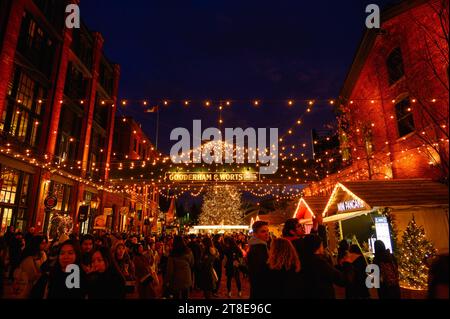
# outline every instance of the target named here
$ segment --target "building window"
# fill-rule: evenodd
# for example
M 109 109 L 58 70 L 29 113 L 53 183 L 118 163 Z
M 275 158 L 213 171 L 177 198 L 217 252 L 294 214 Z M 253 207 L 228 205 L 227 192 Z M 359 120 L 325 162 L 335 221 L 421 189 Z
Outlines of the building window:
M 2 182 L 0 192 L 0 218 L 1 226 L 0 233 L 5 231 L 7 227 L 12 225 L 17 229 L 25 230 L 26 222 L 27 203 L 30 184 L 30 175 L 20 171 L 4 166 L 1 170 L 1 176 L 0 178 Z
M 29 13 L 25 12 L 22 21 L 21 31 L 17 49 L 23 55 L 40 71 L 49 77 L 50 76 L 50 72 L 53 66 L 54 46 L 53 42 L 43 28 L 39 27 L 39 26 Z
M 395 83 L 404 76 L 404 69 L 402 56 L 401 49 L 398 47 L 391 52 L 386 61 L 389 79 L 389 84 L 391 85 Z
M 29 77 L 26 74 L 22 73 L 20 75 L 19 85 L 17 93 L 17 100 L 20 100 L 22 105 L 26 108 L 30 110 L 31 110 L 34 96 L 34 92 L 35 82 Z
M 3 114 L 3 118 L 2 122 L 4 123 L 1 127 L 2 131 L 7 132 L 12 136 L 17 138 L 21 142 L 25 143 L 30 146 L 34 147 L 38 141 L 40 129 L 40 125 L 42 121 L 41 117 L 43 106 L 42 102 L 45 98 L 46 90 L 30 77 L 19 69 L 14 74 L 14 82 L 12 91 L 8 98 L 7 112 Z
M 51 189 L 54 196 L 56 196 L 57 200 L 57 205 L 54 210 L 59 213 L 65 214 L 69 213 L 71 196 L 72 194 L 72 187 L 68 185 L 57 183 L 52 181 L 50 188 Z
M 19 178 L 20 177 L 18 172 L 11 169 L 3 168 L 1 177 L 3 182 L 0 194 L 0 203 L 5 204 L 15 204 L 17 192 L 18 188 Z
M 399 103 L 397 103 L 395 107 L 399 137 L 402 137 L 410 133 L 415 131 L 415 126 L 411 107 L 409 97 L 402 99 Z

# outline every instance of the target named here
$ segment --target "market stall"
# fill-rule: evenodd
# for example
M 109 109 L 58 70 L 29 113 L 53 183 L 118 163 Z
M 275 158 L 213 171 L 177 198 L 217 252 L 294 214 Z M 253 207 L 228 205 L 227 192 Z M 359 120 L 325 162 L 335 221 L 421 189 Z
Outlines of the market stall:
M 413 180 L 398 180 L 358 181 L 337 183 L 323 212 L 324 221 L 329 227 L 333 224 L 339 223 L 340 239 L 355 235 L 360 242 L 368 241 L 370 246 L 371 235 L 373 240 L 381 238 L 389 248 L 395 249 L 392 241 L 391 226 L 388 222 L 388 219 L 394 220 L 399 236 L 397 240 L 401 240 L 401 235 L 413 217 L 418 225 L 422 226 L 428 239 L 432 241 L 439 253 L 448 252 L 449 242 L 449 231 L 448 210 L 449 196 L 447 186 L 430 180 L 420 179 Z
M 309 197 L 302 197 L 298 202 L 297 207 L 294 213 L 293 218 L 297 218 L 301 224 L 305 226 L 306 233 L 310 233 L 311 229 L 313 226 L 313 218 L 318 215 L 323 213 L 323 211 L 328 201 L 328 197 L 322 196 L 313 196 Z

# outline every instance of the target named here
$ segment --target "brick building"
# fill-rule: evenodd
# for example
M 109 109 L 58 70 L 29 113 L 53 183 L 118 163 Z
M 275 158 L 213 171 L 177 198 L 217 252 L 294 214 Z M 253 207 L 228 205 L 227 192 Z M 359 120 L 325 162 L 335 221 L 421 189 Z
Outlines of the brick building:
M 2 0 L 0 4 L 0 120 L 0 162 L 1 174 L 0 211 L 1 233 L 9 224 L 23 230 L 34 225 L 38 231 L 46 231 L 53 215 L 57 213 L 72 217 L 75 232 L 86 232 L 92 228 L 94 214 L 106 210 L 111 215 L 108 219 L 109 227 L 113 228 L 114 221 L 113 214 L 119 214 L 107 198 L 112 192 L 105 185 L 109 171 L 120 69 L 118 65 L 111 63 L 102 51 L 104 40 L 99 33 L 89 31 L 85 25 L 78 29 L 65 29 L 65 8 L 68 3 L 79 1 L 31 0 Z M 44 200 L 50 193 L 57 197 L 57 204 L 53 211 L 48 213 L 44 209 Z M 85 219 L 78 221 L 78 212 L 81 205 L 93 207 Z M 122 195 L 120 206 L 125 206 L 125 199 Z
M 112 178 L 110 182 L 115 185 L 120 187 L 127 186 L 127 190 L 131 200 L 127 202 L 128 206 L 123 206 L 117 223 L 119 231 L 129 231 L 147 234 L 151 232 L 157 220 L 156 216 L 158 211 L 159 195 L 156 186 L 144 183 L 138 183 L 134 180 L 131 180 L 134 174 L 129 174 L 129 170 L 131 166 L 142 167 L 147 164 L 149 168 L 151 164 L 157 157 L 157 153 L 154 146 L 141 127 L 133 118 L 125 116 L 117 117 L 115 121 L 113 150 L 111 162 Z M 109 194 L 108 199 L 112 202 L 121 201 L 121 196 L 114 194 Z
M 132 160 L 141 160 L 152 161 L 157 157 L 157 153 L 153 145 L 150 140 L 143 131 L 140 124 L 130 117 L 120 117 L 116 119 L 116 123 L 114 131 L 113 158 L 115 160 L 123 160 L 127 159 Z
M 347 162 L 347 167 L 317 183 L 312 184 L 305 192 L 308 194 L 330 193 L 337 181 L 361 179 L 396 179 L 429 178 L 436 180 L 442 180 L 448 178 L 448 114 L 449 110 L 448 45 L 448 9 L 448 0 L 415 0 L 403 2 L 382 12 L 382 24 L 380 30 L 367 30 L 358 49 L 340 95 L 340 135 L 341 153 L 343 160 Z

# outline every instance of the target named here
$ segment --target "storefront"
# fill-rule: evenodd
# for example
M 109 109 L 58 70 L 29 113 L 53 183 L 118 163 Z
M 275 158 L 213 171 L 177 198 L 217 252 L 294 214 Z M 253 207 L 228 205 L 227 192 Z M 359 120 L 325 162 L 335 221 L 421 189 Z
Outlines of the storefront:
M 17 229 L 25 230 L 27 227 L 28 219 L 27 213 L 29 209 L 29 203 L 28 199 L 30 191 L 30 186 L 32 178 L 32 175 L 26 172 L 0 164 L 0 223 L 0 233 L 4 233 L 9 226 L 13 226 Z
M 387 220 L 388 215 L 392 216 L 398 232 L 398 240 L 400 241 L 403 233 L 410 221 L 414 218 L 419 226 L 423 226 L 428 239 L 432 241 L 439 253 L 448 252 L 449 242 L 448 200 L 449 202 L 448 189 L 445 185 L 429 180 L 384 180 L 382 181 L 366 181 L 344 182 L 336 184 L 323 213 L 324 223 L 328 225 L 329 234 L 339 233 L 339 238 L 330 238 L 330 246 L 332 250 L 336 248 L 336 244 L 339 239 L 356 237 L 361 244 L 365 243 L 369 249 L 374 240 L 379 239 L 395 251 L 395 247 Z M 339 231 L 329 231 L 333 227 Z
M 0 234 L 6 231 L 9 226 L 14 226 L 16 229 L 24 231 L 33 224 L 34 198 L 36 194 L 37 177 L 39 174 L 39 169 L 16 159 L 0 154 Z
M 83 201 L 79 208 L 78 218 L 79 228 L 80 234 L 87 234 L 92 232 L 94 221 L 98 213 L 99 202 L 98 193 L 96 189 L 88 188 L 83 193 Z
M 301 224 L 303 224 L 305 228 L 305 232 L 309 234 L 312 228 L 313 224 L 313 219 L 318 215 L 322 214 L 329 198 L 323 196 L 319 196 L 313 197 L 302 197 L 298 202 L 297 207 L 293 216 L 293 218 L 297 218 Z

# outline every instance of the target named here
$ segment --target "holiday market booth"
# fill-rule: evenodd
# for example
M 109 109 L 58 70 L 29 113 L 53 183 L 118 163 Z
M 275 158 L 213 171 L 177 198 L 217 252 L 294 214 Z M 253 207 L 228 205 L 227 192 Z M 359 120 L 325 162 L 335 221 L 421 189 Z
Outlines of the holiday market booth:
M 302 197 L 299 201 L 293 217 L 298 219 L 300 223 L 304 225 L 306 233 L 310 233 L 313 226 L 313 220 L 317 215 L 322 214 L 326 205 L 328 201 L 328 197 L 322 196 L 312 196 L 310 197 Z
M 330 236 L 330 247 L 333 251 L 339 239 L 356 237 L 360 243 L 367 242 L 369 249 L 373 252 L 373 242 L 377 239 L 382 240 L 389 249 L 395 253 L 395 230 L 398 236 L 398 242 L 402 241 L 402 236 L 410 223 L 414 220 L 419 227 L 423 227 L 426 238 L 433 243 L 439 254 L 448 252 L 449 242 L 449 231 L 448 208 L 449 196 L 447 186 L 430 180 L 417 179 L 415 180 L 391 180 L 343 182 L 336 185 L 323 212 L 324 223 L 328 225 L 330 235 L 338 232 L 340 238 L 331 238 L 337 236 Z M 337 232 L 330 232 L 330 227 L 333 223 Z

